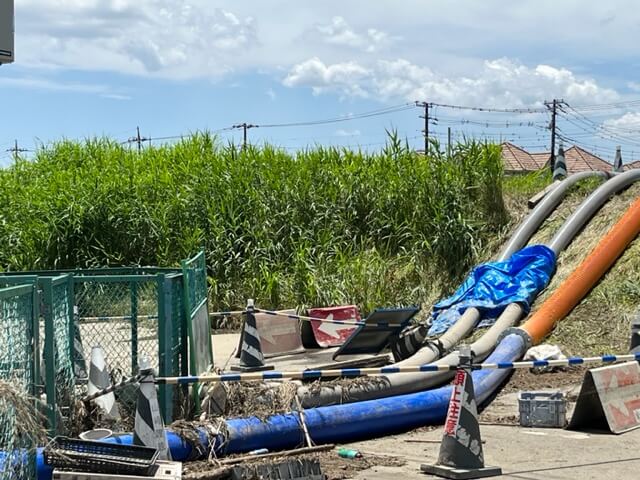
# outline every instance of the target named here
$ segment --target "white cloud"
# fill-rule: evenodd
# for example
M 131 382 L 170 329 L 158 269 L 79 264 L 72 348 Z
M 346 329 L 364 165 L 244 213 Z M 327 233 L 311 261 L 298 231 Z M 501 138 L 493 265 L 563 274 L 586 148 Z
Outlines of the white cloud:
M 316 26 L 316 31 L 324 42 L 331 45 L 344 46 L 372 53 L 391 43 L 392 39 L 387 33 L 373 28 L 369 28 L 362 32 L 356 32 L 347 22 L 342 16 L 334 16 L 329 24 L 319 25 Z
M 284 85 L 291 87 L 310 87 L 315 94 L 332 92 L 342 96 L 361 97 L 372 97 L 383 99 L 425 100 L 443 103 L 466 103 L 476 105 L 516 107 L 539 105 L 545 100 L 553 98 L 563 98 L 569 102 L 584 103 L 608 102 L 617 100 L 620 96 L 615 91 L 599 85 L 593 79 L 578 77 L 568 69 L 542 65 L 530 67 L 514 60 L 503 58 L 484 62 L 483 67 L 473 76 L 448 76 L 441 73 L 436 73 L 427 67 L 417 65 L 403 59 L 393 60 L 380 60 L 368 67 L 355 62 L 344 62 L 327 65 L 318 58 L 312 58 L 293 67 L 283 81 Z
M 356 129 L 352 130 L 351 130 L 340 129 L 336 130 L 335 135 L 341 137 L 347 137 L 360 136 L 361 134 L 360 130 Z
M 369 95 L 367 88 L 372 76 L 372 71 L 354 62 L 339 63 L 332 65 L 325 65 L 320 59 L 316 57 L 294 66 L 283 81 L 284 85 L 289 87 L 304 86 L 310 86 L 315 95 L 331 91 L 337 91 L 348 96 L 365 97 Z
M 272 88 L 268 88 L 266 91 L 267 96 L 273 101 L 275 100 L 277 95 L 276 94 L 274 90 Z
M 65 92 L 71 92 L 87 94 L 95 94 L 105 98 L 120 100 L 129 100 L 130 96 L 115 92 L 109 86 L 100 84 L 92 84 L 63 81 L 40 77 L 27 76 L 21 77 L 0 77 L 0 85 L 6 87 L 43 90 Z
M 34 66 L 49 66 L 88 70 L 110 70 L 132 74 L 151 74 L 174 78 L 190 78 L 202 76 L 216 76 L 233 70 L 240 52 L 258 45 L 254 19 L 250 16 L 240 17 L 225 9 L 196 4 L 187 0 L 140 0 L 136 2 L 128 0 L 22 0 L 18 13 L 17 24 L 19 29 L 16 50 L 22 64 Z
M 623 115 L 619 117 L 607 120 L 602 124 L 606 127 L 628 130 L 635 130 L 636 132 L 640 132 L 640 112 L 628 112 Z
M 628 88 L 636 92 L 640 92 L 640 82 L 628 82 L 627 85 Z

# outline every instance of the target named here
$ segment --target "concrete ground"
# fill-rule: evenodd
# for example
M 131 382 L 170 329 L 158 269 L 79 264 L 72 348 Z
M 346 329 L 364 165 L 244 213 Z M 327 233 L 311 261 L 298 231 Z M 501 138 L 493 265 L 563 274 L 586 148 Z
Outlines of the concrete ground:
M 552 480 L 559 479 L 576 479 L 585 480 L 606 478 L 633 479 L 640 477 L 640 429 L 620 435 L 576 432 L 560 429 L 523 428 L 512 424 L 518 414 L 517 393 L 507 393 L 496 397 L 480 416 L 485 461 L 487 465 L 502 467 L 503 473 L 502 478 L 529 480 L 538 479 Z M 360 480 L 384 480 L 399 477 L 403 480 L 437 478 L 420 473 L 420 465 L 433 463 L 437 460 L 442 434 L 442 427 L 427 427 L 402 434 L 348 444 L 352 448 L 360 450 L 363 455 L 392 456 L 407 461 L 403 466 L 379 466 L 358 472 L 352 478 Z M 332 350 L 324 350 L 319 353 L 311 352 L 272 359 L 278 369 L 292 370 L 330 362 Z M 214 335 L 214 345 L 217 367 L 223 367 L 238 344 L 238 334 Z M 579 384 L 562 388 L 568 393 L 576 393 L 579 389 Z

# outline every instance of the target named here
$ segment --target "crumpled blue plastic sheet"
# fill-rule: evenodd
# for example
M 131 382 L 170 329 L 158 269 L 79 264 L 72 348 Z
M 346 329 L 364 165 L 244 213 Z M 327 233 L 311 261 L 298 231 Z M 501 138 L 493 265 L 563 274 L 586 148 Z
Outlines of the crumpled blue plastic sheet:
M 540 291 L 546 287 L 555 269 L 556 261 L 555 253 L 545 245 L 533 245 L 514 253 L 508 261 L 484 263 L 476 267 L 452 296 L 436 304 L 433 309 L 428 334 L 431 336 L 443 333 L 458 320 L 467 308 L 476 307 L 481 313 L 482 317 L 479 327 L 492 325 L 508 304 L 519 303 L 528 314 L 530 305 Z

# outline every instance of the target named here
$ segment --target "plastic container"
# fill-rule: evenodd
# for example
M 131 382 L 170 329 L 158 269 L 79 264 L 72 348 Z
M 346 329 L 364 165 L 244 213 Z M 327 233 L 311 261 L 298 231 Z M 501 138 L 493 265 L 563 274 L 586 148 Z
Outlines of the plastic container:
M 153 475 L 156 469 L 156 463 L 159 452 L 153 448 L 138 446 L 106 443 L 95 441 L 82 440 L 58 436 L 53 439 L 44 450 L 43 454 L 45 463 L 57 469 L 110 474 L 120 474 L 146 476 Z
M 566 400 L 561 392 L 543 392 L 536 391 L 532 392 L 520 392 L 518 400 L 519 402 L 520 425 L 524 427 L 563 428 L 567 425 L 566 414 Z
M 338 451 L 338 455 L 343 458 L 353 459 L 354 458 L 360 458 L 363 456 L 362 455 L 359 451 L 351 449 L 344 448 L 340 448 Z
M 98 441 L 103 440 L 110 437 L 113 433 L 110 429 L 101 428 L 100 429 L 96 429 L 83 432 L 79 434 L 79 438 L 83 440 L 87 440 Z

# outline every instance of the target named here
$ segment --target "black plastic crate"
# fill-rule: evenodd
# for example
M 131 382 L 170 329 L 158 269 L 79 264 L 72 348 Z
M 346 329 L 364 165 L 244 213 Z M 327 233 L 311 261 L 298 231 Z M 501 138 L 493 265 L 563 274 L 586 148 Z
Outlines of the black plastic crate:
M 46 464 L 58 469 L 113 474 L 151 476 L 155 474 L 158 451 L 152 448 L 132 445 L 114 444 L 96 441 L 90 441 L 58 436 L 44 449 L 44 459 Z

